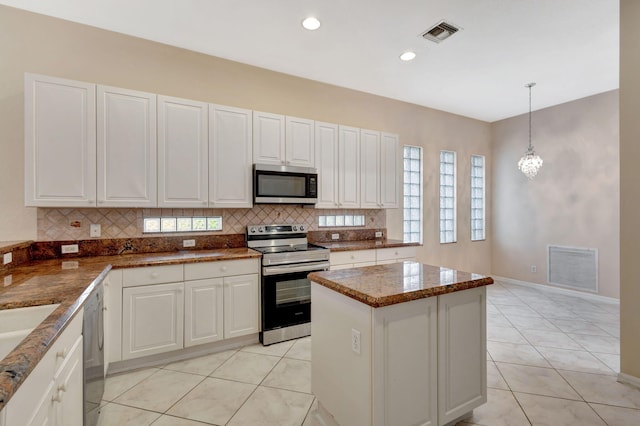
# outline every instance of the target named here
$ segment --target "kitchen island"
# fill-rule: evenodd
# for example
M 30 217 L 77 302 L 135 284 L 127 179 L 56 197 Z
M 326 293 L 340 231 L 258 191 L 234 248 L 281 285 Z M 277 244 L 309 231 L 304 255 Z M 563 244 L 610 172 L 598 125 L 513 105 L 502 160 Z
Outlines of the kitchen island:
M 355 425 L 419 425 L 430 426 L 450 425 L 471 415 L 473 409 L 486 402 L 486 286 L 494 283 L 491 277 L 412 262 L 399 263 L 333 271 L 315 272 L 309 275 L 312 285 L 312 390 L 318 401 L 317 415 L 324 424 Z

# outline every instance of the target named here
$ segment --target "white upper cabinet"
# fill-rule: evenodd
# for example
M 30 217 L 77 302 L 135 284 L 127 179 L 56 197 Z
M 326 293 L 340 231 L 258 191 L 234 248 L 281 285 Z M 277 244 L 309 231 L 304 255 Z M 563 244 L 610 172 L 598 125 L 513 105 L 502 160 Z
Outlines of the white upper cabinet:
M 96 166 L 95 162 L 96 146 L 95 85 L 86 83 L 32 74 L 25 74 L 25 206 L 92 207 L 96 205 Z
M 209 105 L 209 203 L 210 207 L 229 208 L 249 208 L 253 206 L 252 191 L 252 111 L 250 110 L 217 105 Z
M 312 120 L 254 111 L 253 116 L 253 159 L 254 163 L 307 167 L 315 167 L 314 153 L 314 121 Z
M 402 168 L 402 160 L 398 135 L 381 132 L 380 149 L 380 202 L 382 208 L 399 208 L 399 197 L 401 184 Z
M 342 208 L 360 208 L 360 128 L 339 125 L 339 140 L 338 145 L 339 149 L 338 156 L 338 206 Z
M 97 183 L 98 207 L 157 207 L 156 160 L 156 94 L 147 93 L 98 85 L 97 90 Z
M 207 158 L 208 144 L 207 136 L 208 104 L 200 102 L 163 96 L 158 96 L 158 139 L 157 143 L 158 151 L 158 207 L 183 207 L 202 208 L 207 206 L 208 200 L 208 162 Z
M 361 208 L 398 208 L 400 161 L 398 135 L 363 129 L 361 133 Z
M 338 208 L 338 125 L 329 123 L 315 122 L 315 152 L 316 166 L 318 173 L 318 201 L 315 208 Z
M 255 163 L 266 164 L 283 165 L 285 160 L 285 121 L 284 116 L 270 113 L 253 111 L 253 160 Z
M 315 167 L 314 150 L 315 141 L 314 126 L 314 121 L 312 120 L 286 116 L 286 122 L 285 165 L 308 167 Z
M 380 132 L 371 130 L 362 129 L 360 134 L 361 142 L 361 159 L 360 186 L 361 208 L 380 208 L 379 194 L 380 182 Z

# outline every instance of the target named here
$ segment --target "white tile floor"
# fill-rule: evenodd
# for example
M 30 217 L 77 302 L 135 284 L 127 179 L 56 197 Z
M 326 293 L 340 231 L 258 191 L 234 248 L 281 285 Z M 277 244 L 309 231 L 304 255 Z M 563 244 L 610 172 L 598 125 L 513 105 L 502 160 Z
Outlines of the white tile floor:
M 640 390 L 615 382 L 619 364 L 619 305 L 551 291 L 543 287 L 525 287 L 498 282 L 488 288 L 488 403 L 475 410 L 472 418 L 460 425 L 531 425 L 568 426 L 585 425 L 640 426 Z M 118 425 L 190 426 L 201 425 L 312 425 L 309 413 L 315 406 L 310 384 L 310 337 L 266 347 L 255 345 L 172 364 L 112 376 L 107 379 L 99 425 Z

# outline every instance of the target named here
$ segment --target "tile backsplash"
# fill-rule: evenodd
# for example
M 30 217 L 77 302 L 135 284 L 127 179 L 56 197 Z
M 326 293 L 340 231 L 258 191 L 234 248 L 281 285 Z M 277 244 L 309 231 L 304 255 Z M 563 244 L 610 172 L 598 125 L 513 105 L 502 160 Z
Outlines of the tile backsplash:
M 385 210 L 312 209 L 298 206 L 265 204 L 255 206 L 250 209 L 174 209 L 94 208 L 89 209 L 55 208 L 38 208 L 37 219 L 37 240 L 43 241 L 90 239 L 90 224 L 101 224 L 101 239 L 136 238 L 151 236 L 194 235 L 199 233 L 143 234 L 143 218 L 148 217 L 171 216 L 179 217 L 202 216 L 223 216 L 223 227 L 221 231 L 209 232 L 201 234 L 233 234 L 244 233 L 247 225 L 252 224 L 285 223 L 299 223 L 307 225 L 309 231 L 318 231 L 318 215 L 350 215 L 359 214 L 365 216 L 365 226 L 350 229 L 386 228 L 386 215 Z M 344 230 L 349 228 L 339 227 Z

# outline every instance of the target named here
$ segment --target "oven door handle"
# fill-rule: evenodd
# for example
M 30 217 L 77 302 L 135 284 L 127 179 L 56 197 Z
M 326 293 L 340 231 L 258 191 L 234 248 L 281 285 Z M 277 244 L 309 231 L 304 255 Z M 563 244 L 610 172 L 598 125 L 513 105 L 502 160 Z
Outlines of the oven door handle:
M 283 266 L 265 267 L 262 272 L 263 276 L 269 276 L 276 275 L 299 272 L 309 272 L 325 270 L 329 269 L 330 263 L 328 262 L 317 262 L 315 263 L 304 264 L 300 265 L 300 264 L 288 266 Z

